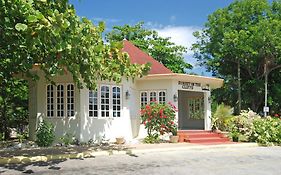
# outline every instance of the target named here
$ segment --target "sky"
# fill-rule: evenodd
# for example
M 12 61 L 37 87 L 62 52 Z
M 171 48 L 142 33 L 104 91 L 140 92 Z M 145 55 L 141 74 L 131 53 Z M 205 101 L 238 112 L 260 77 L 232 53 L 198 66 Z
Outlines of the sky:
M 194 68 L 188 72 L 196 73 L 200 75 L 211 76 L 211 73 L 206 72 L 204 68 L 199 66 L 190 49 L 192 44 L 196 41 L 192 34 L 195 31 L 201 30 L 206 22 L 209 14 L 210 14 L 219 9 L 227 6 L 235 0 L 134 0 L 79 0 L 70 0 L 70 3 L 74 5 L 78 16 L 85 17 L 92 20 L 95 25 L 100 21 L 104 21 L 106 24 L 106 28 L 105 32 L 111 31 L 113 26 L 118 26 L 126 24 L 134 25 L 140 21 L 144 22 L 146 28 L 155 30 L 163 37 L 171 37 L 171 39 L 175 44 L 182 45 L 188 48 L 188 52 L 184 54 L 186 62 L 192 64 Z

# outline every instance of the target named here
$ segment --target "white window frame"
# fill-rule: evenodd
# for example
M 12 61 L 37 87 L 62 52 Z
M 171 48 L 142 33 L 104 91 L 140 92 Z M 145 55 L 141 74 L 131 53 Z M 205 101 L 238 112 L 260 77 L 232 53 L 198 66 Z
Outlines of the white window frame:
M 65 86 L 66 87 L 65 90 L 66 90 L 65 97 L 66 102 L 65 103 L 65 114 L 66 112 L 65 116 L 71 118 L 69 117 L 74 117 L 75 115 L 75 85 L 72 83 L 69 83 L 65 84 Z M 73 98 L 73 104 L 70 100 L 70 103 L 67 102 L 69 101 L 67 101 L 69 97 L 67 96 L 68 90 L 68 86 L 71 85 L 73 86 L 73 96 L 74 97 L 70 96 L 70 99 Z M 73 109 L 71 109 L 70 114 L 71 113 L 71 111 L 73 111 L 73 115 L 71 115 L 71 114 L 69 116 L 68 105 L 71 105 L 69 106 L 73 105 Z M 70 92 L 72 91 L 71 89 Z
M 149 92 L 147 91 L 141 91 L 140 94 L 140 103 L 141 107 L 146 105 L 149 104 L 150 100 L 149 102 Z M 145 103 L 143 103 L 142 98 L 142 93 L 146 93 L 146 99 Z
M 151 94 L 152 92 L 156 92 L 156 102 L 159 103 L 159 93 L 161 92 L 165 92 L 165 99 L 164 103 L 167 103 L 167 90 L 143 90 L 145 91 L 140 91 L 140 104 L 141 108 L 143 106 L 142 103 L 142 93 L 146 93 L 147 95 L 147 103 L 145 104 L 148 104 L 152 102 L 151 99 Z
M 46 116 L 50 118 L 52 118 L 56 116 L 56 105 L 55 107 L 56 103 L 56 99 L 55 101 L 56 97 L 56 93 L 55 88 L 57 87 L 51 84 L 47 84 L 46 89 L 46 95 L 45 93 L 46 97 L 46 106 L 45 104 L 46 110 Z M 53 96 L 51 97 L 48 97 L 47 92 L 48 94 L 48 86 L 50 86 L 54 89 L 52 89 Z M 52 97 L 53 100 L 53 103 L 48 103 L 48 98 L 50 98 L 50 101 Z M 48 110 L 48 105 L 53 106 L 53 110 L 52 110 Z M 48 111 L 50 111 L 51 114 L 51 111 L 53 112 L 53 115 L 48 116 L 50 115 L 48 115 Z
M 122 100 L 122 94 L 121 87 L 116 85 L 112 85 L 111 88 L 112 93 L 111 94 L 112 110 L 112 117 L 116 118 L 120 118 L 121 116 L 122 106 L 122 102 L 121 104 Z M 117 96 L 116 98 L 113 97 L 113 88 L 119 88 L 119 98 L 120 102 L 121 103 L 117 104 L 117 101 L 115 105 L 117 109 L 119 105 L 120 108 L 118 112 L 118 109 L 114 110 L 113 107 L 114 107 L 113 100 L 115 100 L 113 99 L 118 100 Z M 114 112 L 116 112 L 118 114 L 119 111 L 119 116 L 117 115 L 118 116 L 114 116 Z
M 74 83 L 56 83 L 56 85 L 51 84 L 47 84 L 46 87 L 45 96 L 46 100 L 45 109 L 46 113 L 46 117 L 51 118 L 66 118 L 66 117 L 70 118 L 75 117 L 75 101 L 76 103 L 75 96 L 75 87 Z M 57 100 L 57 87 L 60 85 L 62 85 L 64 90 L 63 92 L 64 92 L 63 96 L 64 102 L 63 106 L 64 106 L 63 110 L 64 115 L 62 116 L 58 116 L 57 113 L 58 112 L 57 105 L 58 105 Z M 67 97 L 68 99 L 67 92 L 67 86 L 69 85 L 73 85 L 73 111 L 74 115 L 72 116 L 68 116 L 67 111 Z M 53 104 L 54 108 L 53 111 L 54 115 L 52 116 L 48 116 L 48 108 L 47 110 L 48 102 L 48 95 L 47 97 L 48 87 L 49 85 L 53 86 Z
M 111 84 L 101 84 L 97 86 L 98 99 L 97 97 L 98 103 L 98 115 L 97 117 L 89 115 L 90 112 L 89 107 L 90 103 L 89 102 L 89 94 L 91 90 L 88 90 L 88 97 L 87 102 L 88 106 L 87 111 L 88 111 L 88 116 L 89 118 L 98 119 L 109 119 L 122 118 L 123 110 L 123 92 L 122 88 L 123 89 L 121 85 Z M 110 87 L 109 88 L 109 115 L 108 117 L 104 116 L 101 116 L 102 112 L 101 107 L 102 103 L 101 105 L 102 98 L 101 100 L 101 90 L 102 86 Z M 120 117 L 113 117 L 113 87 L 117 87 L 120 88 Z
M 98 118 L 99 116 L 99 110 L 100 112 L 99 107 L 99 100 L 100 102 L 99 97 L 99 93 L 98 89 L 94 90 L 89 90 L 88 95 L 88 116 L 92 118 Z M 93 104 L 91 104 L 92 106 L 92 110 L 90 110 L 90 94 L 91 92 L 93 95 L 91 98 L 92 98 L 93 102 Z M 94 104 L 95 97 L 97 101 L 97 110 L 94 109 L 95 104 Z M 91 116 L 90 115 L 90 111 L 94 114 Z M 94 112 L 97 112 L 97 116 L 93 115 L 96 113 Z M 96 93 L 96 97 L 94 94 Z

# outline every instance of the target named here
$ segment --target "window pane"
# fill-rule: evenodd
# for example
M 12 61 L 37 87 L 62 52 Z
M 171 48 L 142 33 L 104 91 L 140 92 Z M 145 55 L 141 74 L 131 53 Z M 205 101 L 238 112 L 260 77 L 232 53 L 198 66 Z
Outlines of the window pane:
M 54 86 L 53 88 L 54 85 L 47 85 L 47 94 L 46 92 L 47 98 L 47 105 L 46 103 L 47 107 L 47 117 L 53 117 L 54 115 L 53 116 L 54 112 L 54 92 L 55 94 L 54 90 Z
M 57 91 L 56 95 L 57 93 L 57 99 L 56 97 L 57 101 L 57 117 L 63 117 L 64 111 L 64 86 L 60 84 L 58 85 L 57 86 Z
M 147 103 L 147 92 L 141 92 L 141 106 L 145 106 Z
M 115 86 L 113 87 L 112 88 L 113 93 L 112 98 L 112 102 L 113 108 L 112 106 L 113 112 L 113 117 L 119 117 L 121 116 L 117 114 L 121 112 L 121 98 L 120 96 L 121 88 L 117 86 Z
M 101 103 L 101 117 L 109 117 L 109 94 L 110 94 L 109 90 L 109 86 L 103 85 L 102 85 L 100 89 L 101 89 L 101 97 L 100 95 Z
M 70 117 L 74 116 L 74 85 L 72 84 L 68 84 L 67 87 L 67 116 Z
M 166 92 L 164 91 L 160 91 L 159 94 L 159 101 L 158 99 L 159 103 L 165 104 L 166 102 Z
M 90 89 L 89 94 L 89 117 L 98 117 L 98 102 L 97 104 L 98 97 L 97 99 L 98 95 L 98 92 L 96 91 L 91 91 Z

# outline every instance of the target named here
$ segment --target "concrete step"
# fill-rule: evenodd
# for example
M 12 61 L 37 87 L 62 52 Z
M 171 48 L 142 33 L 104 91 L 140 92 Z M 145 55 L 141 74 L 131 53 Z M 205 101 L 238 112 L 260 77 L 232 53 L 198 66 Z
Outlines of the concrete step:
M 208 143 L 223 142 L 227 142 L 231 141 L 227 138 L 213 137 L 209 137 L 207 138 L 189 138 L 185 139 L 186 142 L 195 143 Z

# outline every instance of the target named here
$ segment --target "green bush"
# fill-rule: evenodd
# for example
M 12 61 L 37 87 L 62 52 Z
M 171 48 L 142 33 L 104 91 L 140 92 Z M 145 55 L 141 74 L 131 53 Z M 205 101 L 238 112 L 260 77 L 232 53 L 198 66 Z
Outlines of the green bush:
M 276 118 L 266 117 L 267 118 L 262 118 L 258 119 L 253 122 L 254 129 L 252 134 L 250 137 L 250 141 L 253 141 L 267 146 L 274 145 L 280 145 L 281 143 L 281 120 Z
M 75 140 L 74 136 L 68 133 L 67 133 L 62 137 L 60 137 L 60 141 L 66 146 L 68 146 L 72 144 L 74 144 Z
M 152 144 L 156 143 L 160 143 L 160 139 L 158 134 L 154 134 L 152 135 L 148 135 L 148 136 L 144 138 L 143 142 L 145 143 Z
M 232 117 L 233 117 L 232 112 L 232 110 L 230 106 L 227 106 L 223 104 L 219 104 L 221 105 L 218 105 L 215 112 L 212 117 L 212 129 L 218 129 L 223 131 L 227 131 L 228 129 L 228 124 Z
M 36 138 L 37 136 L 36 142 L 38 146 L 42 147 L 46 147 L 51 146 L 55 138 L 54 127 L 52 124 L 43 120 L 44 121 L 40 123 L 38 128 L 36 132 Z
M 248 141 L 252 142 L 256 142 L 260 144 L 268 146 L 271 145 L 280 145 L 281 143 L 281 122 L 280 118 L 275 118 L 269 117 L 263 118 L 258 115 L 252 111 L 250 110 L 248 111 L 242 111 L 240 115 L 232 118 L 229 125 L 229 131 L 230 131 L 229 135 L 233 138 L 238 136 L 239 140 L 248 142 Z
M 148 104 L 141 109 L 141 120 L 142 124 L 144 124 L 149 136 L 160 135 L 167 133 L 177 134 L 177 123 L 175 120 L 176 107 L 170 103 L 168 104 L 160 104 L 155 102 L 151 102 L 153 103 Z
M 249 140 L 249 138 L 252 134 L 254 130 L 254 128 L 253 123 L 255 119 L 260 118 L 256 113 L 251 110 L 247 111 L 248 110 L 242 110 L 239 116 L 235 116 L 229 120 L 228 126 L 230 134 L 231 137 L 235 136 L 236 138 L 238 135 L 239 140 L 242 141 L 248 142 Z

